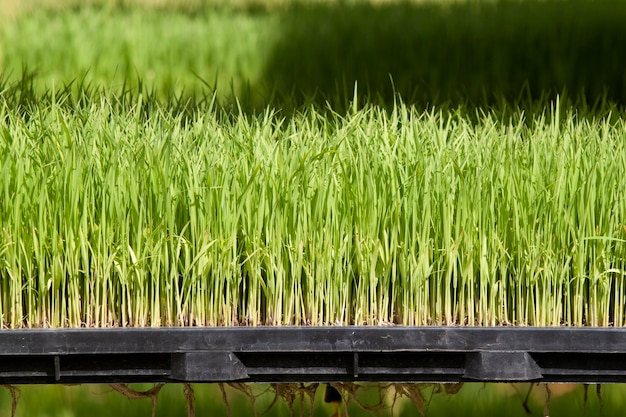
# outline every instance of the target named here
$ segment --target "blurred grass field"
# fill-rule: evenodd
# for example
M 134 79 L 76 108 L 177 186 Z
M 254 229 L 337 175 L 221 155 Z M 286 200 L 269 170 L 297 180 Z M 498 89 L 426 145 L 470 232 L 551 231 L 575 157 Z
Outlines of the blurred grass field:
M 219 97 L 230 100 L 236 97 L 241 104 L 263 109 L 268 104 L 282 109 L 312 102 L 324 105 L 329 102 L 336 110 L 352 98 L 356 83 L 363 101 L 390 104 L 399 94 L 406 103 L 432 107 L 443 103 L 488 106 L 512 103 L 543 102 L 559 94 L 587 107 L 606 100 L 626 103 L 626 31 L 622 30 L 626 15 L 626 1 L 482 1 L 476 2 L 404 1 L 284 1 L 162 0 L 65 2 L 4 0 L 2 8 L 5 22 L 0 29 L 0 67 L 6 79 L 19 79 L 25 70 L 34 72 L 40 90 L 80 82 L 111 89 L 120 89 L 122 85 L 141 85 L 163 96 L 174 94 L 206 94 L 216 90 Z

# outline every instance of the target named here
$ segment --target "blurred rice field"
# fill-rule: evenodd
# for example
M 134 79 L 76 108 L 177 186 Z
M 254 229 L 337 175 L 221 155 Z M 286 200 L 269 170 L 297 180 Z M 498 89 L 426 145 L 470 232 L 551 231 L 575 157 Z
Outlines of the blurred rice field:
M 592 107 L 606 100 L 626 103 L 626 56 L 622 53 L 626 40 L 623 23 L 626 19 L 626 2 L 610 0 L 593 2 L 579 0 L 559 1 L 340 1 L 163 0 L 111 1 L 28 1 L 4 0 L 0 8 L 5 17 L 0 32 L 0 67 L 6 79 L 19 79 L 25 71 L 36 73 L 35 83 L 41 91 L 73 83 L 118 90 L 123 86 L 136 88 L 139 84 L 163 97 L 173 94 L 193 95 L 215 93 L 221 98 L 238 101 L 240 106 L 290 108 L 304 103 L 329 104 L 339 112 L 352 97 L 356 83 L 363 101 L 390 106 L 399 94 L 406 103 L 426 107 L 444 105 L 495 106 L 510 105 L 525 106 L 557 97 L 569 97 L 576 105 Z

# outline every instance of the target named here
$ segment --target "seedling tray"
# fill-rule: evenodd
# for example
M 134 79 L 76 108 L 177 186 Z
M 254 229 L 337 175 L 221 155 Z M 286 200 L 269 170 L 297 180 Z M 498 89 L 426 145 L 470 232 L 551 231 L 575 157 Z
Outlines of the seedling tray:
M 525 381 L 591 383 L 626 382 L 626 329 L 608 328 L 424 327 L 351 327 L 250 327 L 6 330 L 0 331 L 0 384 L 44 384 L 160 382 L 325 382 L 351 381 L 404 382 Z

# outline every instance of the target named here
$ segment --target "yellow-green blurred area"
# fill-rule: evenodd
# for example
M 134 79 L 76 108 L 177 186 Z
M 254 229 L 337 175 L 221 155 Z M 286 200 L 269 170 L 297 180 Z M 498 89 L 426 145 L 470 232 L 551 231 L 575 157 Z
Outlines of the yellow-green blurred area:
M 447 392 L 440 385 L 405 385 L 402 389 L 411 393 L 411 399 L 406 396 L 393 400 L 397 390 L 390 388 L 381 390 L 377 387 L 359 390 L 354 398 L 343 390 L 344 397 L 351 399 L 342 403 L 342 414 L 353 417 L 368 416 L 451 416 L 455 415 L 488 417 L 506 415 L 510 417 L 541 416 L 548 412 L 550 416 L 623 416 L 625 388 L 620 385 L 603 385 L 599 391 L 595 385 L 585 387 L 581 385 L 553 384 L 548 386 L 549 395 L 545 385 L 534 385 L 529 395 L 530 384 L 489 384 L 467 383 L 456 393 Z M 196 416 L 280 416 L 299 415 L 319 417 L 330 415 L 332 406 L 323 402 L 323 385 L 314 391 L 298 390 L 296 386 L 275 390 L 266 385 L 249 385 L 244 388 L 226 385 L 222 389 L 216 384 L 193 385 L 194 398 L 193 407 Z M 20 397 L 17 403 L 16 417 L 145 416 L 152 416 L 152 398 L 130 399 L 107 385 L 84 385 L 80 386 L 19 386 Z M 187 416 L 189 406 L 183 385 L 171 384 L 163 387 L 156 398 L 156 416 Z M 8 389 L 1 389 L 0 394 L 0 416 L 10 416 L 12 398 Z M 149 390 L 153 386 L 140 384 L 128 387 L 139 392 Z M 277 391 L 283 393 L 285 398 L 275 399 Z M 286 404 L 292 400 L 294 404 L 290 407 Z
M 4 0 L 0 8 L 0 71 L 6 79 L 21 79 L 26 72 L 34 74 L 37 88 L 59 88 L 70 83 L 115 90 L 140 85 L 163 96 L 217 93 L 219 97 L 263 107 L 269 104 L 279 107 L 310 102 L 335 104 L 352 98 L 355 83 L 360 94 L 375 103 L 391 103 L 398 93 L 405 102 L 429 106 L 443 103 L 487 105 L 534 101 L 561 95 L 590 105 L 606 99 L 622 105 L 626 100 L 626 30 L 626 2 L 609 0 L 596 2 L 578 0 L 556 1 L 403 1 L 173 0 L 100 1 Z

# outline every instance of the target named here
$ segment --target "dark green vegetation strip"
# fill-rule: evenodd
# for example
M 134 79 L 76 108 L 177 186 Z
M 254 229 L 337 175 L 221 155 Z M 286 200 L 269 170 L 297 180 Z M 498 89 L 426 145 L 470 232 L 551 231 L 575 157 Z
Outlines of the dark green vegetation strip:
M 445 103 L 485 105 L 541 99 L 565 94 L 590 106 L 606 99 L 621 103 L 626 102 L 626 31 L 622 30 L 626 15 L 626 3 L 619 1 L 572 1 L 437 2 L 372 4 L 368 2 L 325 2 L 309 5 L 296 2 L 287 7 L 274 7 L 270 4 L 244 7 L 208 7 L 202 2 L 189 2 L 187 7 L 154 8 L 147 11 L 136 7 L 96 7 L 59 11 L 35 11 L 2 25 L 0 32 L 0 67 L 17 78 L 24 66 L 41 74 L 37 82 L 44 90 L 83 78 L 93 85 L 116 88 L 125 83 L 135 85 L 138 79 L 161 95 L 184 91 L 187 95 L 216 88 L 221 98 L 237 97 L 242 104 L 262 108 L 269 103 L 283 108 L 312 101 L 323 104 L 328 100 L 336 110 L 351 99 L 355 81 L 370 100 L 390 104 L 398 92 L 407 104 L 434 105 Z

